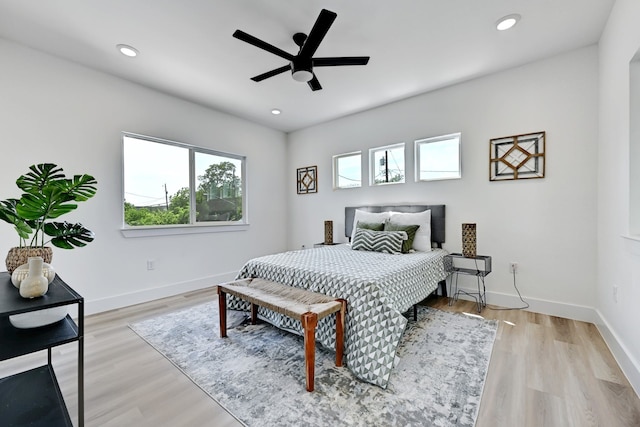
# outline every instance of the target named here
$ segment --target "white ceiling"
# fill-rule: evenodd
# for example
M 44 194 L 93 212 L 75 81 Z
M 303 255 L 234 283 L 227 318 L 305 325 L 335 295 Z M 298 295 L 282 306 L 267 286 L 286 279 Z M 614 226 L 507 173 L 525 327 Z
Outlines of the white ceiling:
M 614 0 L 304 0 L 0 0 L 0 36 L 151 88 L 287 132 L 295 130 L 573 49 L 597 43 Z M 336 12 L 338 16 L 314 56 L 371 56 L 368 66 L 322 67 L 314 70 L 324 90 L 312 92 L 306 83 L 295 82 L 287 72 L 255 84 L 249 78 L 286 64 L 285 60 L 232 37 L 234 30 L 239 29 L 293 54 L 298 53 L 291 37 L 296 32 L 308 33 L 322 8 Z M 511 31 L 499 32 L 494 27 L 498 18 L 513 13 L 522 15 L 521 21 Z M 132 45 L 141 52 L 137 58 L 125 58 L 114 47 L 120 43 Z M 282 109 L 282 115 L 274 116 L 269 112 L 274 108 Z

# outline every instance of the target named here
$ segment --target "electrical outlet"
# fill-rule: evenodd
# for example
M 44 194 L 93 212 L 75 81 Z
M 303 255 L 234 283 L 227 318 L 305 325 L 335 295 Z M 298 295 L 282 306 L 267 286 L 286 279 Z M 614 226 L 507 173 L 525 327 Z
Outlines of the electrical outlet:
M 510 262 L 510 269 L 512 273 L 517 273 L 518 267 L 518 263 L 516 262 Z
M 154 270 L 155 268 L 155 260 L 150 259 L 148 260 L 147 261 L 147 270 Z
M 618 286 L 616 286 L 614 285 L 612 289 L 613 291 L 613 299 L 616 304 L 618 301 Z

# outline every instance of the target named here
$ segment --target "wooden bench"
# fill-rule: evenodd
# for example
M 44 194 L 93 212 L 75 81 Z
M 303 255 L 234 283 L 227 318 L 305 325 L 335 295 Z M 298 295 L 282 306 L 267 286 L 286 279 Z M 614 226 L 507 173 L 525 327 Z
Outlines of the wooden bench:
M 319 320 L 331 314 L 336 312 L 336 366 L 342 366 L 342 361 L 344 346 L 344 329 L 346 309 L 346 300 L 340 299 L 258 278 L 248 278 L 218 285 L 220 325 L 220 337 L 227 337 L 226 324 L 226 294 L 231 294 L 240 299 L 251 303 L 251 323 L 256 324 L 258 305 L 300 321 L 304 331 L 304 338 L 306 377 L 306 389 L 310 392 L 314 390 L 315 346 L 315 330 Z

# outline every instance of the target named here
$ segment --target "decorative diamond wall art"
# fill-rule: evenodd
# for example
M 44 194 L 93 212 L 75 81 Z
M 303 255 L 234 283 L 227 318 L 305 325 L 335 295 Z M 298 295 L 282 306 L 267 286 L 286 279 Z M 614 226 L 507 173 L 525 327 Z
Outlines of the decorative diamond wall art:
M 307 166 L 309 167 L 297 168 L 297 193 L 302 194 L 317 193 L 317 166 Z
M 490 181 L 509 180 L 533 178 L 544 178 L 545 168 L 545 131 L 533 133 L 499 138 L 490 140 Z

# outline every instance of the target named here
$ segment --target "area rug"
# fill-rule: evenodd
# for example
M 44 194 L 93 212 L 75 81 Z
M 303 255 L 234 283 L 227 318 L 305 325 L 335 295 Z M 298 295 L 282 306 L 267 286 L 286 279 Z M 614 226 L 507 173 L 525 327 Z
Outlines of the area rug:
M 335 367 L 335 353 L 318 346 L 316 352 L 315 391 L 310 393 L 305 390 L 303 338 L 265 323 L 249 324 L 244 313 L 228 311 L 228 338 L 220 339 L 217 302 L 212 302 L 129 325 L 133 330 L 169 360 L 197 385 L 246 426 L 397 426 L 473 426 L 476 419 L 497 328 L 497 322 L 420 306 L 417 323 L 411 316 L 397 353 L 396 365 L 386 389 L 363 382 L 352 375 L 347 367 Z

